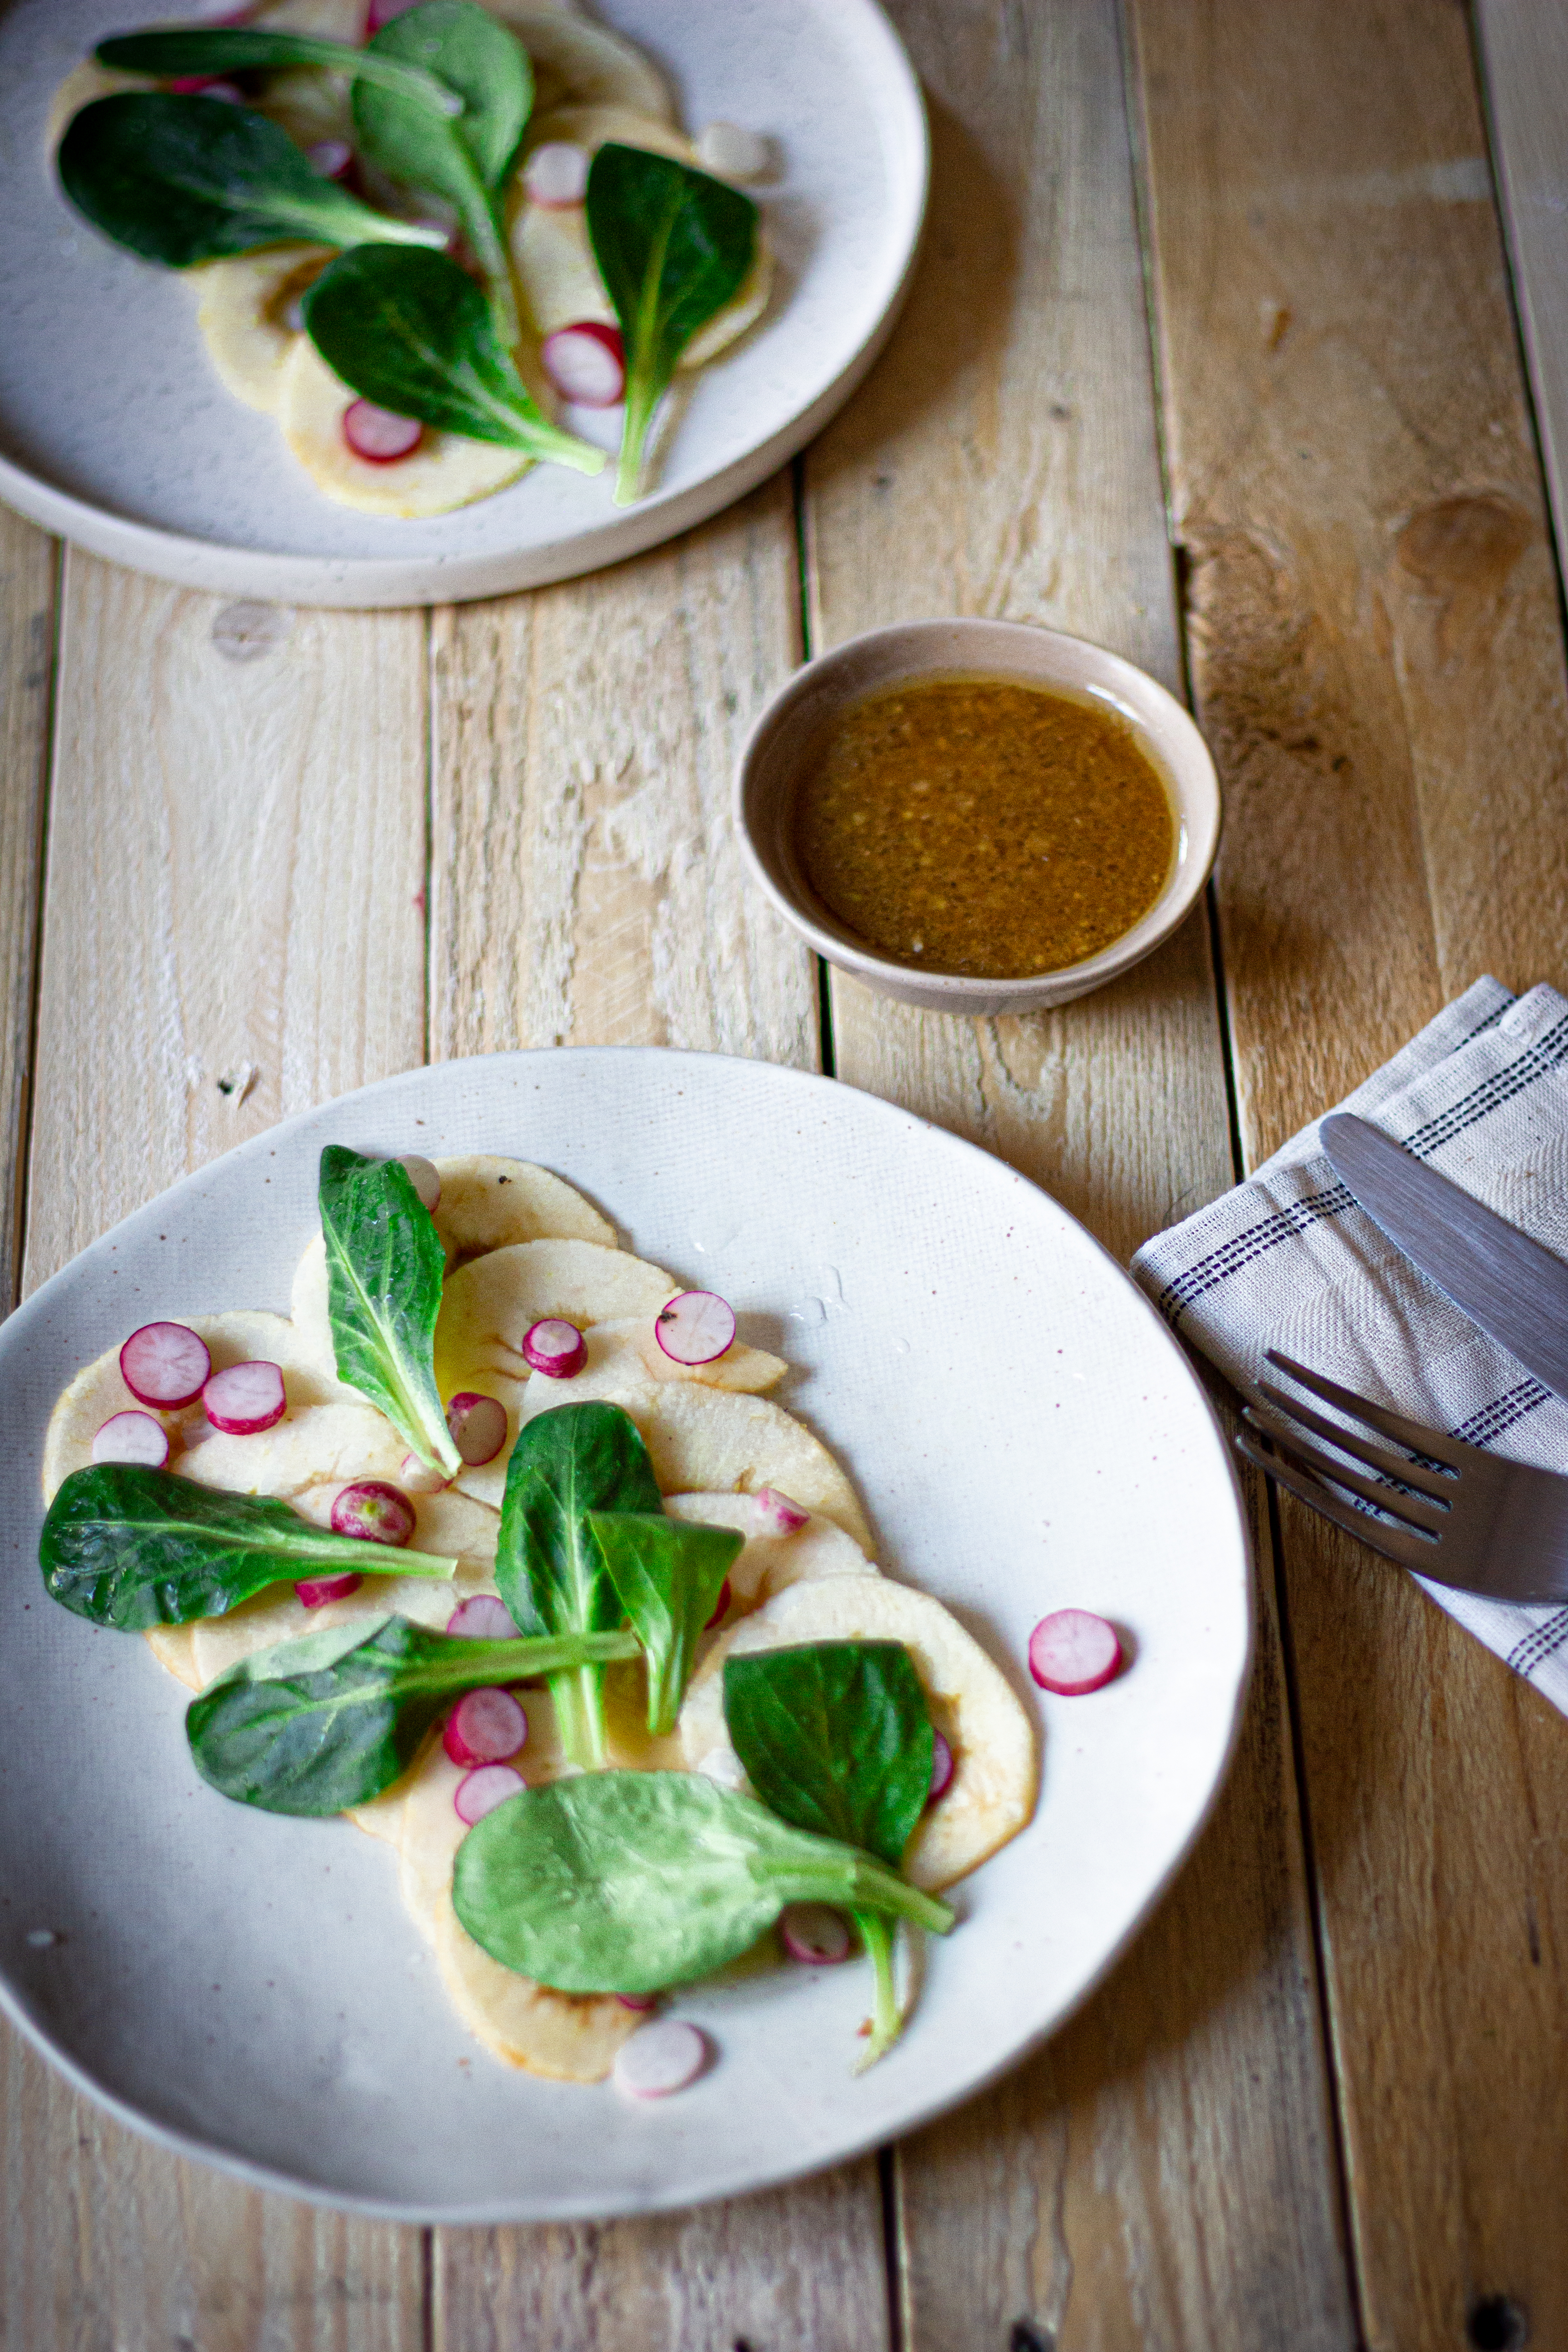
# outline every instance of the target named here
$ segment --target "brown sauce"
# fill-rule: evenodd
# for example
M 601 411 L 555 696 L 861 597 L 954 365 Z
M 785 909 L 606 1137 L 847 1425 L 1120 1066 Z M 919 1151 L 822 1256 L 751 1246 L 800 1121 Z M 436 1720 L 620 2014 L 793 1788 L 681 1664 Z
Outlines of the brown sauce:
M 796 850 L 810 887 L 844 926 L 887 959 L 918 968 L 974 976 L 1017 977 L 1060 969 L 1093 955 L 1129 931 L 1157 898 L 1171 869 L 1175 836 L 1171 803 L 1162 778 L 1128 722 L 1100 702 L 992 678 L 947 677 L 882 690 L 850 707 L 823 733 L 801 784 L 795 814 Z

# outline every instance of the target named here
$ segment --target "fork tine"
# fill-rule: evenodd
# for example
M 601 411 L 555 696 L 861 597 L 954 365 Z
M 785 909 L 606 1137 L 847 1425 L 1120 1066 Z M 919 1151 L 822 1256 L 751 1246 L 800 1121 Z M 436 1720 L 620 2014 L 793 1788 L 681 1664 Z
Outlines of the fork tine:
M 1325 1456 L 1321 1450 L 1302 1439 L 1287 1423 L 1278 1423 L 1247 1407 L 1246 1420 L 1313 1475 L 1349 1490 L 1405 1527 L 1425 1530 L 1436 1538 L 1441 1534 L 1442 1519 L 1423 1503 L 1398 1494 Z
M 1456 1478 L 1429 1470 L 1370 1443 L 1356 1433 L 1332 1423 L 1268 1381 L 1258 1381 L 1259 1392 L 1282 1414 L 1300 1423 L 1337 1447 L 1382 1474 L 1451 1507 L 1457 1489 Z
M 1274 1349 L 1268 1349 L 1265 1360 L 1285 1372 L 1306 1390 L 1409 1449 L 1459 1470 L 1468 1449 L 1441 1433 L 1358 1395 Z
M 1435 1554 L 1438 1547 L 1402 1534 L 1387 1525 L 1360 1514 L 1315 1479 L 1300 1474 L 1278 1455 L 1266 1451 L 1245 1427 L 1235 1432 L 1234 1443 L 1249 1462 L 1343 1530 L 1401 1566 L 1431 1574 L 1424 1556 Z

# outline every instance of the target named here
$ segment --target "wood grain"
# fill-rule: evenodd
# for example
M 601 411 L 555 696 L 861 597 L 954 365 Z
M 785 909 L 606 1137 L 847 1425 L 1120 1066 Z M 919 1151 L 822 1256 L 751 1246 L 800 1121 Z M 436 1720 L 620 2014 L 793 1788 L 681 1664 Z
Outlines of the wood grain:
M 1511 256 L 1514 294 L 1529 363 L 1537 425 L 1560 548 L 1568 544 L 1568 247 L 1563 228 L 1568 207 L 1568 127 L 1562 100 L 1568 85 L 1568 16 L 1555 0 L 1478 0 L 1475 13 L 1498 184 Z
M 1172 498 L 1191 579 L 1194 685 L 1228 795 L 1218 887 L 1243 1141 L 1252 1161 L 1332 1101 L 1484 969 L 1516 985 L 1568 976 L 1568 710 L 1556 591 L 1462 12 L 1401 0 L 1260 12 L 1242 0 L 1135 0 Z M 1561 1717 L 1391 1570 L 1289 1506 L 1284 1512 L 1289 1609 L 1365 2329 L 1373 2347 L 1456 2347 L 1489 2298 L 1495 2343 L 1568 2341 L 1562 2175 L 1567 2147 L 1568 1748 Z
M 44 918 L 25 1286 L 29 1291 L 89 1240 L 180 1174 L 288 1112 L 421 1059 L 423 1047 L 424 625 L 421 615 L 297 614 L 185 593 L 72 553 L 66 558 Z M 80 2100 L 12 2034 L 2 2052 L 7 2236 L 1 2343 L 23 2352 L 423 2352 L 425 2268 L 421 2234 L 319 2212 L 167 2156 Z
M 25 1141 L 27 1124 L 43 816 L 55 653 L 58 549 L 53 541 L 18 518 L 0 509 L 0 1297 L 7 1310 L 16 1295 L 19 1268 Z
M 742 1054 L 810 1067 L 818 1061 L 816 970 L 808 952 L 742 880 L 728 809 L 735 761 L 751 719 L 800 656 L 791 486 L 783 476 L 711 525 L 645 560 L 531 597 L 457 608 L 436 617 L 436 743 L 431 878 L 432 1055 L 437 1058 L 527 1045 L 637 1043 Z
M 1257 1677 L 1243 1747 L 1220 1808 L 1161 1913 L 1088 2010 L 1021 2075 L 899 2150 L 906 2335 L 912 2352 L 1288 2345 L 1335 2352 L 1353 2342 L 1282 1673 L 1265 1578 Z M 904 0 L 895 12 L 927 83 L 936 135 L 936 205 L 908 317 L 866 390 L 807 458 L 814 611 L 821 644 L 893 618 L 959 611 L 1051 624 L 1110 643 L 1175 685 L 1181 675 L 1114 6 L 1105 0 L 1034 11 L 992 0 Z M 918 1015 L 834 978 L 831 1009 L 838 1073 L 975 1138 L 1047 1186 L 1120 1254 L 1231 1181 L 1223 1061 L 1203 918 L 1118 987 L 1051 1016 L 977 1025 Z
M 585 582 L 437 615 L 431 892 L 432 1056 L 563 1043 L 673 1045 L 816 1067 L 818 1056 L 816 969 L 810 956 L 742 882 L 728 815 L 738 747 L 757 710 L 799 658 L 798 584 L 791 487 L 785 477 L 674 546 Z M 499 2352 L 512 2346 L 593 2352 L 875 2352 L 889 2337 L 877 2167 L 867 2161 L 795 2189 L 673 2219 L 470 2233 L 437 2232 L 432 2308 L 438 2352 Z

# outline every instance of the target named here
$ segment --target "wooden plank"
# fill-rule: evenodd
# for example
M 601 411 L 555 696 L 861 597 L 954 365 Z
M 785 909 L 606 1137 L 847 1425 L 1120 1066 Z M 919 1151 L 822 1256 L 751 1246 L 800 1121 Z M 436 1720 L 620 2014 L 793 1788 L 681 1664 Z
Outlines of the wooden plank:
M 0 508 L 0 1297 L 7 1309 L 17 1290 L 24 1149 L 27 1120 L 41 840 L 56 635 L 57 545 L 21 519 Z
M 911 2352 L 1250 2344 L 1341 2348 L 1352 2341 L 1282 1676 L 1265 1578 L 1258 1673 L 1244 1743 L 1220 1809 L 1163 1911 L 1089 2009 L 1022 2074 L 899 2151 L 907 2330 Z M 960 611 L 1060 625 L 1112 645 L 1175 685 L 1179 663 L 1113 0 L 1025 12 L 995 0 L 905 0 L 894 10 L 928 84 L 936 138 L 936 204 L 910 313 L 866 391 L 807 459 L 815 605 L 822 644 L 896 617 Z M 979 1025 L 919 1016 L 834 978 L 832 1009 L 838 1074 L 903 1101 L 990 1147 L 1048 1187 L 1121 1254 L 1231 1181 L 1222 1057 L 1202 918 L 1121 985 L 1049 1017 Z
M 742 880 L 727 812 L 733 763 L 750 719 L 799 657 L 797 576 L 790 487 L 782 478 L 697 534 L 598 577 L 488 606 L 468 605 L 436 617 L 437 713 L 430 892 L 433 1055 L 554 1044 L 645 1043 L 748 1054 L 810 1068 L 819 1054 L 814 962 Z M 432 2312 L 441 2352 L 489 2352 L 515 2345 L 590 2352 L 876 2352 L 889 2338 L 877 2168 L 868 2161 L 780 2193 L 651 2221 L 437 2235 Z
M 1513 264 L 1514 289 L 1530 370 L 1537 425 L 1560 550 L 1568 546 L 1568 241 L 1564 237 L 1564 216 L 1568 215 L 1568 127 L 1563 101 L 1568 88 L 1568 16 L 1555 0 L 1477 0 L 1476 19 L 1498 184 Z
M 1219 895 L 1244 1144 L 1252 1161 L 1333 1100 L 1482 970 L 1515 985 L 1568 976 L 1568 703 L 1554 581 L 1463 13 L 1398 0 L 1358 11 L 1321 0 L 1261 13 L 1244 0 L 1136 0 L 1173 505 L 1191 577 L 1194 684 L 1228 789 Z M 1500 2296 L 1542 2345 L 1568 2339 L 1561 2182 L 1568 2138 L 1568 1748 L 1561 1718 L 1401 1578 L 1287 1506 L 1288 1601 L 1367 2340 L 1411 2350 L 1471 2342 L 1522 2342 Z
M 289 1111 L 420 1059 L 423 1046 L 424 625 L 420 615 L 295 614 L 181 593 L 72 554 L 67 558 L 39 995 L 25 1286 L 30 1290 L 105 1226 L 184 1171 Z M 204 2351 L 418 2352 L 424 2342 L 424 2251 L 419 2233 L 327 2215 L 169 2157 L 80 2101 L 13 2036 L 4 2053 L 7 2352 L 156 2352 L 184 2343 Z

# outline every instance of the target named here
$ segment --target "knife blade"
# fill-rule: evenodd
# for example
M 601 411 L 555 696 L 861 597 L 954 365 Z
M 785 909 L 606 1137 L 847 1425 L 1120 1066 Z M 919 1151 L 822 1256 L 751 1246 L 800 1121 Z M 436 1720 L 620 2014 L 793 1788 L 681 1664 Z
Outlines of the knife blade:
M 1352 1114 L 1336 1112 L 1321 1120 L 1320 1133 L 1328 1160 L 1360 1205 L 1417 1266 L 1489 1336 L 1509 1349 L 1534 1376 L 1561 1396 L 1568 1397 L 1568 1264 L 1479 1202 L 1373 1125 Z

